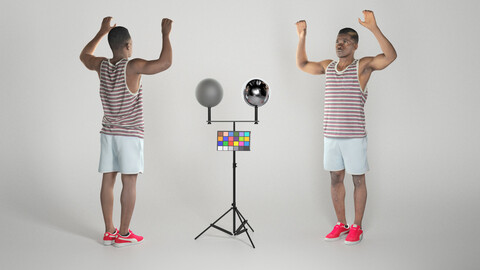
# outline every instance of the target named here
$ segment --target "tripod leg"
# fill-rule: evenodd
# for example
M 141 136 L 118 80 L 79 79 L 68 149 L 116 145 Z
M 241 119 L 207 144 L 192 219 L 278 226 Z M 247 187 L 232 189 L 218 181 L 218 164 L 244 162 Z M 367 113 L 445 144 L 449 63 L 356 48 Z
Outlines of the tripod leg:
M 246 220 L 237 208 L 236 211 L 240 220 L 243 222 L 242 219 L 245 220 Z M 253 233 L 254 231 L 254 230 L 247 221 L 246 223 L 248 226 L 252 231 Z
M 238 235 L 244 232 L 248 228 L 245 228 L 245 224 L 249 222 L 248 221 L 242 218 L 239 214 L 237 210 L 235 208 L 235 213 L 238 217 L 240 221 L 240 223 L 239 227 L 235 229 L 235 235 Z
M 255 248 L 255 246 L 248 232 L 248 229 L 245 231 L 250 241 L 250 243 L 251 243 L 253 248 Z
M 210 228 L 215 225 L 218 221 L 231 211 L 234 208 L 230 208 L 230 209 L 217 219 L 214 223 L 210 224 L 210 226 L 209 226 L 196 237 L 195 237 L 194 241 L 195 240 L 198 238 L 203 234 Z
M 238 210 L 239 209 L 235 209 L 235 211 L 237 214 L 240 220 L 241 224 L 235 233 L 236 234 L 240 234 L 244 232 L 246 233 L 253 248 L 255 248 L 255 246 L 248 232 L 248 229 L 243 225 L 247 224 L 252 230 L 253 232 L 253 230 L 250 226 L 247 220 L 245 219 L 244 218 Z

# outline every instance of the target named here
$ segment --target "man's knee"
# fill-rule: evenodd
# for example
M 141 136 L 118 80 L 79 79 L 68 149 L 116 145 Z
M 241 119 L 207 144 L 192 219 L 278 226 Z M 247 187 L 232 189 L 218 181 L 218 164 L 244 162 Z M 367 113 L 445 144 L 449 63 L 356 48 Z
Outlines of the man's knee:
M 365 185 L 365 174 L 361 175 L 353 175 L 353 182 L 355 187 L 360 187 Z
M 332 171 L 330 172 L 331 176 L 331 184 L 334 185 L 340 184 L 343 183 L 344 178 L 345 174 L 345 170 L 340 170 L 342 171 Z

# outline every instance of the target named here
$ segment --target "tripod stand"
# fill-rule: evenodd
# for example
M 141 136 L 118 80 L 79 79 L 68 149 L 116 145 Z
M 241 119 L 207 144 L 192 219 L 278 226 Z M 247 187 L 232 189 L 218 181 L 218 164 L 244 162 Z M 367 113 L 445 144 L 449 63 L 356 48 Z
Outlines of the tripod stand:
M 243 233 L 246 233 L 253 248 L 256 248 L 248 232 L 248 227 L 253 233 L 254 231 L 253 229 L 238 209 L 236 205 L 236 169 L 237 165 L 236 160 L 236 151 L 233 151 L 233 201 L 231 205 L 232 207 L 211 224 L 194 239 L 196 240 L 209 229 L 213 227 L 218 230 L 230 235 L 235 236 L 239 235 Z M 231 232 L 223 228 L 216 225 L 215 224 L 230 212 L 232 212 L 233 216 L 233 226 Z M 258 120 L 254 121 L 210 121 L 210 117 L 208 123 L 213 122 L 233 122 L 233 131 L 235 131 L 235 122 L 253 122 L 258 123 Z M 237 229 L 236 225 L 237 217 L 239 218 L 240 224 Z

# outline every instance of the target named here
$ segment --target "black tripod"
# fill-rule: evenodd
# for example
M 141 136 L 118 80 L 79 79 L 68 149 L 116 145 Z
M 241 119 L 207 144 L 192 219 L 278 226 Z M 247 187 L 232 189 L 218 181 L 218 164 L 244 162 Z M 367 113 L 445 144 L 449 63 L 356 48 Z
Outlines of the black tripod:
M 239 235 L 243 233 L 246 233 L 251 243 L 253 248 L 256 248 L 248 232 L 249 227 L 253 233 L 254 231 L 253 229 L 238 209 L 236 205 L 236 169 L 237 165 L 236 160 L 236 151 L 233 151 L 233 200 L 232 207 L 211 224 L 195 238 L 195 240 L 203 234 L 212 227 L 225 233 L 234 236 Z M 233 212 L 233 227 L 232 232 L 229 231 L 216 225 L 214 225 L 231 211 Z M 209 123 L 212 122 L 233 122 L 233 131 L 235 131 L 235 122 L 253 122 L 258 123 L 258 120 L 254 121 L 208 121 Z M 238 229 L 236 226 L 236 220 L 238 216 L 240 223 Z

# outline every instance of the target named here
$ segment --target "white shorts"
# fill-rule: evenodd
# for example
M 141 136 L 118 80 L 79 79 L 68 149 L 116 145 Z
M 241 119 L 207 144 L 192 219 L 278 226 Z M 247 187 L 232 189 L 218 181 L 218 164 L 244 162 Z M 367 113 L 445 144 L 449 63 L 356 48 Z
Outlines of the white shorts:
M 324 137 L 324 168 L 328 171 L 340 171 L 345 169 L 348 174 L 355 175 L 361 175 L 369 171 L 369 167 L 367 157 L 367 137 L 361 138 L 330 138 Z
M 134 174 L 143 173 L 144 167 L 144 155 L 143 151 L 144 143 L 143 139 L 135 137 L 121 136 L 101 134 L 101 150 L 99 166 L 99 173 L 118 172 L 124 174 Z

